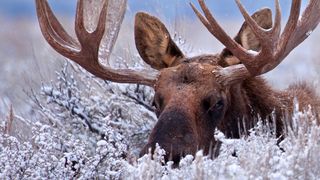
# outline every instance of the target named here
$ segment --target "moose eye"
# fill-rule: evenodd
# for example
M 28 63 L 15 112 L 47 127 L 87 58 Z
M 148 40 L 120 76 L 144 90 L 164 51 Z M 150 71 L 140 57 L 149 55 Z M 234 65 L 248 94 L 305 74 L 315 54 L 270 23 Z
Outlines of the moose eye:
M 215 105 L 211 108 L 210 107 L 209 114 L 211 117 L 211 118 L 215 119 L 219 119 L 221 117 L 223 110 L 224 106 L 224 102 L 221 98 L 221 100 L 218 100 Z
M 209 115 L 210 118 L 215 119 L 219 119 L 222 114 L 223 109 L 224 107 L 224 103 L 223 99 L 218 100 L 215 104 L 211 103 L 211 98 L 207 98 L 203 100 L 202 105 L 206 114 Z
M 224 105 L 224 104 L 223 100 L 219 100 L 214 106 L 213 109 L 218 110 L 219 110 L 223 109 Z
M 211 98 L 209 97 L 207 98 L 205 98 L 202 103 L 203 108 L 206 110 L 216 110 L 223 109 L 224 105 L 224 101 L 221 99 L 219 100 L 214 104 L 211 103 Z

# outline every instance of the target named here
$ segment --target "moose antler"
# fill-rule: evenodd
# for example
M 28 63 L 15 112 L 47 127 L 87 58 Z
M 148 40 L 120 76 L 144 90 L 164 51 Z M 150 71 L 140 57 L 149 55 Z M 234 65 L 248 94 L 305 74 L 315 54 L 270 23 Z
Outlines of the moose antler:
M 320 0 L 310 0 L 306 8 L 301 17 L 300 16 L 301 0 L 292 0 L 292 4 L 289 18 L 284 30 L 281 35 L 281 12 L 279 2 L 279 0 L 275 0 L 276 13 L 273 27 L 270 29 L 262 29 L 247 12 L 239 0 L 235 0 L 245 20 L 259 41 L 262 49 L 257 53 L 245 49 L 229 36 L 227 34 L 221 27 L 212 15 L 203 0 L 198 0 L 202 10 L 204 12 L 204 16 L 191 4 L 192 7 L 197 16 L 210 32 L 214 36 L 223 44 L 240 60 L 242 64 L 230 66 L 223 69 L 221 72 L 234 77 L 228 78 L 232 81 L 260 75 L 270 71 L 280 64 L 287 55 L 297 46 L 309 36 L 319 23 L 320 19 Z
M 144 69 L 137 71 L 130 69 L 114 69 L 110 67 L 102 66 L 99 61 L 99 50 L 100 44 L 105 32 L 108 4 L 108 0 L 104 0 L 102 9 L 98 21 L 96 29 L 92 32 L 87 31 L 84 25 L 84 0 L 79 0 L 77 5 L 75 25 L 75 29 L 77 40 L 73 38 L 66 32 L 53 13 L 47 1 L 45 0 L 36 0 L 36 4 L 37 14 L 41 30 L 43 35 L 47 41 L 57 52 L 75 62 L 94 75 L 103 79 L 121 83 L 135 83 L 153 86 L 157 76 L 157 72 Z M 114 29 L 118 32 L 120 28 L 120 24 Z M 126 1 L 124 1 L 123 6 L 126 6 Z M 109 51 L 112 47 L 110 45 Z

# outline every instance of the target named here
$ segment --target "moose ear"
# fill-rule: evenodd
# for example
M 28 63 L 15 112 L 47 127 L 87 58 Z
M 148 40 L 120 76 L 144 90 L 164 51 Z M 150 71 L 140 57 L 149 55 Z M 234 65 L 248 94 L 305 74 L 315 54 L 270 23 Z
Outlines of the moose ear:
M 138 51 L 143 60 L 153 68 L 158 70 L 164 68 L 170 67 L 178 64 L 180 60 L 184 57 L 184 55 L 171 38 L 169 32 L 161 21 L 155 17 L 142 12 L 136 13 L 135 20 L 134 34 L 135 36 L 135 43 Z
M 251 29 L 245 21 L 238 34 L 235 38 L 235 40 L 239 43 L 246 49 L 254 50 L 256 51 L 260 50 L 260 43 L 254 34 Z M 260 27 L 265 28 L 263 29 L 268 29 L 272 28 L 272 12 L 269 8 L 265 8 L 255 12 L 252 16 L 252 17 Z
M 240 30 L 235 38 L 234 38 L 236 42 L 243 46 L 245 49 L 250 50 L 259 51 L 261 47 L 260 48 L 260 43 L 253 32 L 249 26 L 246 22 L 244 22 Z M 256 21 L 259 26 L 265 29 L 269 29 L 272 28 L 272 23 L 273 25 L 272 18 L 272 11 L 268 8 L 264 8 L 254 13 L 251 17 Z M 240 62 L 236 57 L 232 56 L 232 54 L 228 49 L 224 49 L 222 53 L 221 53 L 225 63 L 226 61 L 227 65 L 231 65 L 240 63 Z

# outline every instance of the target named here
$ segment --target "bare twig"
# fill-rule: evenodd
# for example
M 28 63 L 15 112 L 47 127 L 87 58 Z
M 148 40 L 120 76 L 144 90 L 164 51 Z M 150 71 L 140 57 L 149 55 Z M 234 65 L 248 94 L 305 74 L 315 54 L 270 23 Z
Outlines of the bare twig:
M 13 107 L 14 106 L 10 105 L 9 113 L 6 120 L 5 128 L 5 132 L 6 134 L 10 134 L 12 130 L 12 127 L 14 119 Z

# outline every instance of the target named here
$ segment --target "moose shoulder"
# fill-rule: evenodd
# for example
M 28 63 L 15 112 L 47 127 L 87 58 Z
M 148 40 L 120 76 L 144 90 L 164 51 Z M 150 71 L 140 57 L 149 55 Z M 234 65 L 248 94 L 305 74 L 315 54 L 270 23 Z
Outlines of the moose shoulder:
M 213 136 L 215 127 L 219 129 L 229 137 L 238 138 L 240 133 L 252 127 L 258 118 L 267 121 L 276 120 L 276 132 L 279 137 L 283 133 L 283 122 L 289 120 L 293 110 L 294 99 L 298 99 L 300 110 L 311 108 L 318 118 L 320 107 L 320 100 L 313 88 L 303 83 L 292 85 L 285 91 L 273 90 L 260 75 L 270 71 L 280 64 L 292 50 L 308 37 L 310 31 L 316 28 L 320 20 L 320 0 L 310 0 L 300 18 L 301 0 L 293 0 L 289 19 L 282 33 L 281 30 L 281 14 L 278 0 L 275 1 L 276 7 L 275 19 L 273 24 L 271 9 L 266 8 L 258 11 L 250 16 L 238 0 L 236 2 L 245 19 L 244 23 L 235 38 L 230 38 L 211 14 L 203 0 L 198 0 L 204 16 L 192 5 L 193 10 L 211 34 L 227 47 L 220 53 L 213 55 L 203 55 L 195 57 L 186 57 L 174 42 L 164 24 L 154 17 L 145 13 L 137 13 L 135 20 L 135 40 L 137 49 L 143 60 L 156 71 L 145 70 L 141 71 L 126 69 L 117 70 L 100 65 L 98 58 L 98 50 L 104 30 L 107 7 L 105 2 L 100 16 L 97 28 L 93 33 L 89 33 L 81 26 L 83 10 L 83 0 L 79 1 L 77 10 L 76 27 L 77 36 L 80 43 L 73 43 L 80 50 L 75 52 L 73 48 L 68 48 L 68 43 L 77 41 L 70 38 L 55 18 L 45 0 L 36 0 L 40 26 L 45 38 L 53 48 L 63 55 L 74 61 L 95 75 L 103 79 L 121 83 L 135 83 L 147 85 L 155 88 L 154 102 L 158 121 L 152 131 L 147 144 L 141 151 L 142 155 L 155 148 L 156 143 L 166 150 L 166 160 L 172 160 L 177 163 L 181 156 L 189 153 L 193 154 L 201 148 L 207 154 L 217 143 Z

